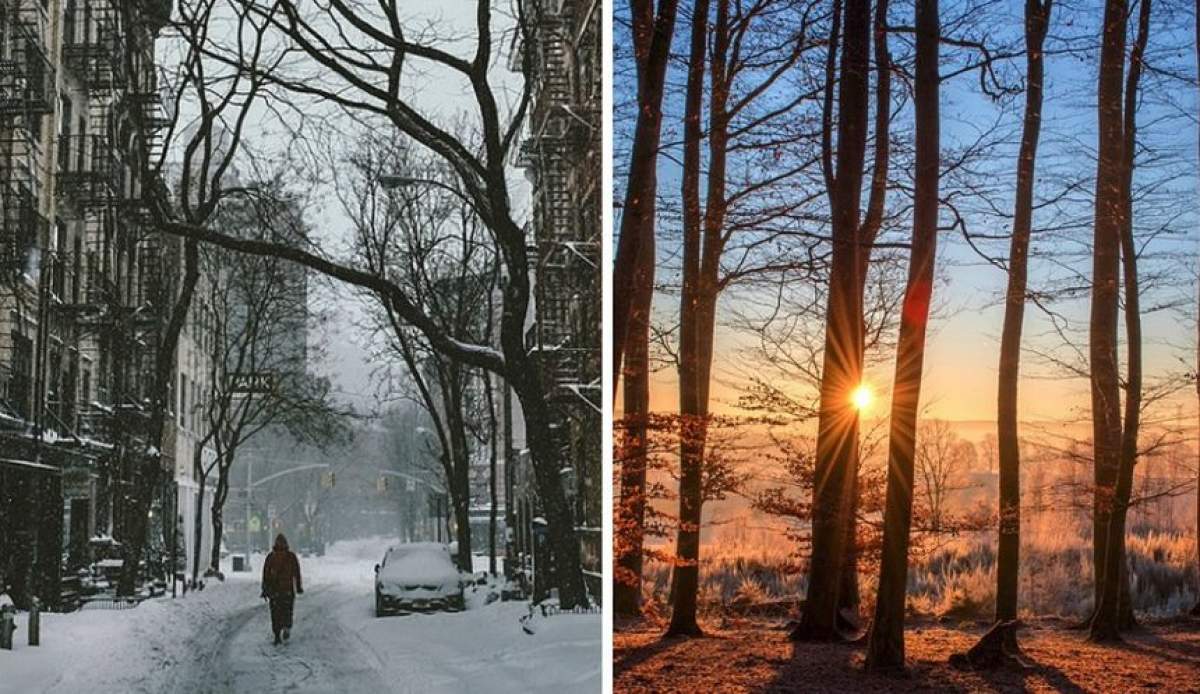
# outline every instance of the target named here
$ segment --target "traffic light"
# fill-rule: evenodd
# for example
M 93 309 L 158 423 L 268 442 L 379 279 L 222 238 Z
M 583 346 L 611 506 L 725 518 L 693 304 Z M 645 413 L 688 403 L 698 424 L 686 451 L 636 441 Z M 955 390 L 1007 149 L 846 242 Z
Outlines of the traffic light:
M 386 493 L 388 489 L 388 480 L 386 476 L 380 475 L 377 479 L 377 491 L 380 493 Z
M 331 471 L 322 475 L 321 482 L 322 487 L 329 488 L 333 488 L 335 485 L 335 473 Z

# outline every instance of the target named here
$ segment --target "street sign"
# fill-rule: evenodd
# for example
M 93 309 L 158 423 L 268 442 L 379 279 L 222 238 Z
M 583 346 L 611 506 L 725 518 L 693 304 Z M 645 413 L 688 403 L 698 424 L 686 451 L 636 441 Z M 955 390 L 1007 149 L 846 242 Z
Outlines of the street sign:
M 248 373 L 234 373 L 231 378 L 231 392 L 243 394 L 273 393 L 276 389 L 277 379 L 275 372 L 250 372 Z

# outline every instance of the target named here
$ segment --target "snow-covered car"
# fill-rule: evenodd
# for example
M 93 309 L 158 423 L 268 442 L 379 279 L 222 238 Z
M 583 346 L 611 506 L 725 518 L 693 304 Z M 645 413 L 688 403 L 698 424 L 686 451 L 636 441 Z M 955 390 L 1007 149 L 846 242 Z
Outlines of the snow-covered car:
M 376 616 L 382 616 L 390 612 L 402 612 L 420 610 L 463 610 L 465 606 L 463 585 L 459 571 L 455 565 L 448 547 L 439 543 L 408 543 L 388 549 L 381 563 L 375 566 L 376 579 L 375 598 Z

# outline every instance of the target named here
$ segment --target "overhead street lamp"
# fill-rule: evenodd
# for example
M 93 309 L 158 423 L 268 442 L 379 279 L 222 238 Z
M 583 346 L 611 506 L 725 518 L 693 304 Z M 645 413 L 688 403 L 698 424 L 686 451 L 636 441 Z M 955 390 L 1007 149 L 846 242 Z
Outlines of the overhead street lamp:
M 328 464 L 311 464 L 298 466 L 277 472 L 257 480 L 253 480 L 253 457 L 248 457 L 247 462 L 247 485 L 245 491 L 245 537 L 246 541 L 245 558 L 247 570 L 249 570 L 251 541 L 251 501 L 253 488 L 283 476 L 300 472 L 317 469 L 327 469 L 332 467 Z

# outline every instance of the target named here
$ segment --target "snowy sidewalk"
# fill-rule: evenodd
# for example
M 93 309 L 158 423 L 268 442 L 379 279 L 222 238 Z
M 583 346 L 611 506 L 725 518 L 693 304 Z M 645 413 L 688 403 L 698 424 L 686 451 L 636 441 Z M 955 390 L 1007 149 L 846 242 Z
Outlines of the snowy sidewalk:
M 172 691 L 172 680 L 190 680 L 196 676 L 197 658 L 214 650 L 221 635 L 220 626 L 234 610 L 257 597 L 257 586 L 249 581 L 232 581 L 173 600 L 168 598 L 150 600 L 133 609 L 119 610 L 89 609 L 69 614 L 42 613 L 41 646 L 26 646 L 27 614 L 19 615 L 20 629 L 14 651 L 0 651 L 0 692 L 149 692 Z
M 324 558 L 301 558 L 306 593 L 298 597 L 292 642 L 280 647 L 272 646 L 267 609 L 258 595 L 257 573 L 227 574 L 226 583 L 210 582 L 207 589 L 176 599 L 155 599 L 131 610 L 89 610 L 66 615 L 44 614 L 41 647 L 25 646 L 25 615 L 15 651 L 0 651 L 0 693 L 232 692 L 237 691 L 482 693 L 599 692 L 601 684 L 601 615 L 561 615 L 533 620 L 534 635 L 523 633 L 519 619 L 529 611 L 526 603 L 485 603 L 485 588 L 468 595 L 468 611 L 375 618 L 373 611 L 373 566 L 385 547 L 379 540 L 336 544 Z M 263 558 L 255 556 L 251 562 L 257 571 Z

